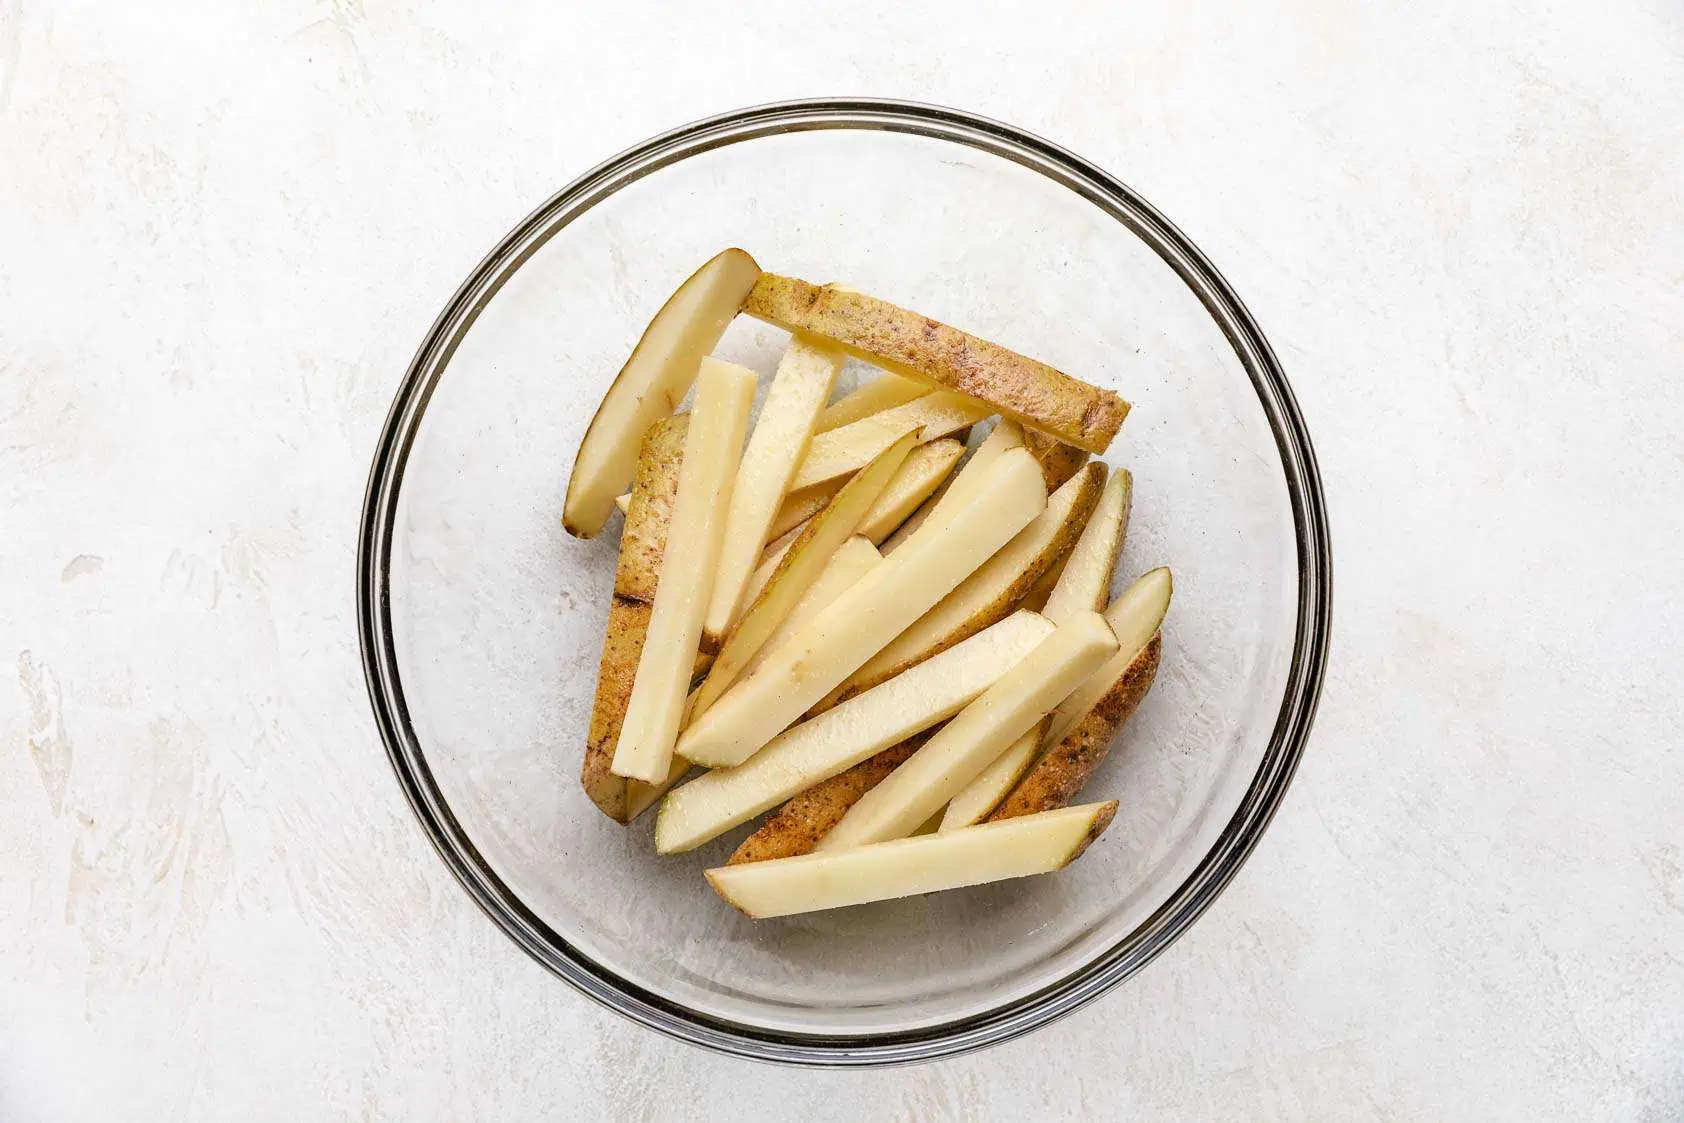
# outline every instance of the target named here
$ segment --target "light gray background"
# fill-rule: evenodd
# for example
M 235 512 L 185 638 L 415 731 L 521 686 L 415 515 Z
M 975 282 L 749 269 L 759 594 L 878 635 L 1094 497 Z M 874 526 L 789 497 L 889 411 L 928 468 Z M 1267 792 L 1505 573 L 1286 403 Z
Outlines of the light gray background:
M 1163 4 L 783 4 L 304 3 L 167 5 L 0 0 L 0 652 L 16 683 L 0 691 L 0 1119 L 1049 1118 L 1684 1118 L 1684 607 L 1684 10 L 1675 3 Z M 1234 281 L 1280 350 L 1318 444 L 1333 519 L 1338 597 L 1332 670 L 1312 747 L 1281 815 L 1235 884 L 1190 934 L 1124 990 L 1031 1039 L 952 1063 L 869 1075 L 775 1071 L 671 1044 L 590 1005 L 527 961 L 458 891 L 410 818 L 376 741 L 357 669 L 350 589 L 356 510 L 375 433 L 404 364 L 443 299 L 492 242 L 556 186 L 620 147 L 708 111 L 819 93 L 872 93 L 954 104 L 1040 131 L 1114 171 L 1168 211 Z

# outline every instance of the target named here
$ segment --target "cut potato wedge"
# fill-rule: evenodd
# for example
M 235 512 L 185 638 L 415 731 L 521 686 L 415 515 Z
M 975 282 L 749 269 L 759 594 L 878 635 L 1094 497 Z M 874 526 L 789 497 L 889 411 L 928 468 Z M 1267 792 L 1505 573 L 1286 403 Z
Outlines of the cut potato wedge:
M 997 457 L 1005 451 L 1023 446 L 1023 429 L 1014 420 L 1001 419 L 946 487 L 935 495 L 920 508 L 883 544 L 885 553 L 890 552 L 939 511 L 952 511 L 961 503 Z
M 626 780 L 626 823 L 634 821 L 657 802 L 693 769 L 685 759 L 675 757 L 664 780 L 656 785 L 637 780 Z
M 1021 736 L 1035 727 L 1048 712 L 1117 650 L 1117 642 L 1103 616 L 1091 612 L 1066 622 L 948 723 L 884 781 L 865 794 L 818 844 L 819 853 L 905 837 L 934 815 Z
M 835 285 L 819 286 L 794 278 L 762 273 L 744 304 L 743 312 L 789 330 L 805 330 L 832 339 L 857 356 L 893 372 L 989 403 L 1002 414 L 1091 453 L 1103 453 L 1126 417 L 1129 406 L 1115 394 L 1083 382 L 1042 363 L 893 304 Z
M 1015 449 L 1001 456 L 990 470 L 984 485 L 991 502 L 971 504 L 939 524 L 920 531 L 804 628 L 773 658 L 768 658 L 753 674 L 741 679 L 690 725 L 680 742 L 680 753 L 699 765 L 721 767 L 741 763 L 842 682 L 922 614 L 947 595 L 1041 513 L 1047 502 L 1036 462 L 1027 453 Z
M 798 527 L 825 507 L 851 476 L 843 476 L 815 486 L 788 493 L 784 498 L 768 532 L 770 541 L 774 541 Z
M 822 411 L 815 426 L 814 433 L 823 433 L 906 403 L 929 393 L 929 385 L 884 372 L 876 378 L 860 386 Z
M 962 828 L 983 821 L 1006 798 L 1037 757 L 1048 719 L 1043 718 L 1015 741 L 950 801 L 945 810 L 939 828 L 944 831 Z
M 960 439 L 942 438 L 920 446 L 913 451 L 858 526 L 857 531 L 877 545 L 897 530 L 949 475 L 964 453 L 965 445 Z
M 659 579 L 690 421 L 688 413 L 656 421 L 646 434 L 635 470 L 633 500 L 629 503 L 617 562 L 614 591 L 618 595 L 653 603 Z
M 1088 680 L 1057 705 L 1043 746 L 1058 743 L 1098 702 L 1124 673 L 1135 656 L 1159 629 L 1169 606 L 1173 590 L 1173 581 L 1169 568 L 1157 568 L 1142 576 L 1107 608 L 1105 616 L 1118 640 L 1118 652 Z
M 1116 471 L 1109 479 L 1094 511 L 1076 544 L 1069 554 L 1058 579 L 1045 603 L 1045 613 L 1057 622 L 1075 612 L 1100 611 L 1106 603 L 1116 562 L 1123 545 L 1132 501 L 1132 475 L 1125 469 Z
M 707 870 L 708 881 L 724 900 L 751 917 L 766 918 L 805 913 L 1052 872 L 1071 864 L 1109 826 L 1118 804 L 1110 801 L 835 852 L 823 851 L 794 857 L 733 865 Z
M 930 734 L 922 733 L 877 753 L 864 761 L 797 794 L 740 844 L 728 860 L 727 865 L 794 856 L 811 852 L 822 838 L 858 799 L 886 777 L 924 743 Z
M 703 360 L 669 530 L 669 543 L 683 543 L 683 548 L 665 550 L 653 610 L 612 764 L 614 773 L 656 785 L 667 777 L 699 646 L 704 616 L 721 548 L 724 528 L 756 384 L 754 371 L 709 357 Z
M 856 527 L 913 449 L 916 435 L 908 432 L 883 451 L 848 483 L 825 509 L 811 520 L 783 554 L 748 609 L 726 639 L 707 678 L 696 695 L 691 711 L 693 721 L 706 714 L 713 704 L 728 689 L 822 573 L 839 548 L 853 536 Z
M 715 346 L 761 274 L 758 266 L 748 253 L 732 247 L 715 256 L 684 281 L 653 318 L 599 405 L 576 455 L 568 482 L 563 519 L 565 530 L 578 537 L 590 538 L 599 532 L 612 510 L 614 498 L 630 483 L 644 434 L 654 422 L 672 413 L 695 382 L 703 358 Z
M 769 535 L 770 528 L 796 470 L 805 457 L 817 416 L 828 397 L 845 358 L 841 351 L 802 334 L 793 335 L 778 367 L 748 441 L 734 485 L 719 564 L 704 625 L 705 646 L 714 650 L 747 603 L 743 593 Z
M 893 640 L 849 678 L 838 697 L 874 686 L 1004 617 L 1014 610 L 1034 585 L 1078 539 L 1103 489 L 1105 465 L 1094 462 L 1049 499 L 1041 515 L 943 600 Z M 969 500 L 972 507 L 988 510 L 993 499 L 985 494 Z
M 1013 616 L 911 671 L 824 714 L 785 731 L 752 758 L 735 767 L 712 771 L 673 791 L 664 802 L 656 830 L 656 848 L 664 853 L 692 849 L 799 793 L 948 718 L 983 693 L 1052 634 L 1052 626 L 1036 615 L 1024 613 Z
M 1155 634 L 1096 705 L 1054 745 L 1041 754 L 988 819 L 995 820 L 1014 818 L 1069 805 L 1108 754 L 1121 727 L 1136 710 L 1151 687 L 1160 664 L 1162 643 L 1160 634 Z
M 965 428 L 989 415 L 989 407 L 956 394 L 938 391 L 900 406 L 868 417 L 815 437 L 790 486 L 794 489 L 803 489 L 857 470 L 908 431 L 919 433 L 919 443 L 926 443 Z
M 818 577 L 750 662 L 744 673 L 751 671 L 764 658 L 860 579 L 883 561 L 882 555 L 867 537 L 856 535 L 847 540 L 830 559 Z
M 1030 429 L 1024 436 L 1024 445 L 1042 466 L 1046 489 L 1050 492 L 1054 491 L 1076 474 L 1089 460 L 1089 452 Z

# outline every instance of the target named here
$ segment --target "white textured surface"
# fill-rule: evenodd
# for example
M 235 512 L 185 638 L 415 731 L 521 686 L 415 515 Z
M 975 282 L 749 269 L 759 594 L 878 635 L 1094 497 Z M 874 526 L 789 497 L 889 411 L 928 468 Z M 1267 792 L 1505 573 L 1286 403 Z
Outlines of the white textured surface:
M 1669 2 L 1414 5 L 1093 3 L 1025 19 L 1004 4 L 893 14 L 900 5 L 597 5 L 578 23 L 545 4 L 306 3 L 165 5 L 0 0 L 0 651 L 17 682 L 0 699 L 0 1118 L 851 1118 L 892 1113 L 927 1118 L 1678 1118 L 1684 1115 L 1684 571 L 1684 10 Z M 440 303 L 486 247 L 559 183 L 622 146 L 701 112 L 831 91 L 888 94 L 960 105 L 1040 131 L 1118 173 L 1169 212 L 1235 281 L 1283 356 L 1317 441 L 1334 521 L 1338 602 L 1333 667 L 1312 748 L 1283 812 L 1236 884 L 1188 936 L 1124 990 L 1031 1039 L 953 1063 L 870 1075 L 794 1073 L 725 1060 L 665 1041 L 588 1004 L 528 961 L 471 906 L 427 848 L 379 752 L 357 668 L 349 586 L 356 511 L 374 435 L 400 371 Z

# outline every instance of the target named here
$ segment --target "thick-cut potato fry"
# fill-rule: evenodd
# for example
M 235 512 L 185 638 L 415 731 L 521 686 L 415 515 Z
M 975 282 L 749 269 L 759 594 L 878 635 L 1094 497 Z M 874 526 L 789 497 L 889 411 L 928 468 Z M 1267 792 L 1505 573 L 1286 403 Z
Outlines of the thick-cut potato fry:
M 1086 467 L 1049 499 L 1041 515 L 998 553 L 855 672 L 836 695 L 836 700 L 879 683 L 1012 613 L 1044 573 L 1076 542 L 1103 489 L 1104 464 L 1097 462 Z M 972 505 L 985 510 L 992 504 L 987 495 L 971 498 Z
M 794 856 L 811 852 L 822 838 L 860 797 L 885 778 L 927 740 L 929 734 L 920 734 L 880 752 L 847 770 L 815 785 L 790 799 L 735 850 L 728 861 L 729 865 Z
M 691 849 L 748 820 L 796 794 L 952 716 L 1006 674 L 1052 632 L 1052 627 L 1036 615 L 1023 613 L 1006 620 L 911 671 L 820 716 L 789 729 L 740 766 L 710 771 L 671 793 L 663 805 L 656 831 L 656 848 L 664 853 Z
M 991 822 L 1068 806 L 1109 752 L 1121 727 L 1136 710 L 1153 683 L 1161 658 L 1161 635 L 1156 634 L 1130 662 L 1123 675 L 1077 725 L 1031 766 L 1000 806 L 989 815 Z
M 626 780 L 626 811 L 625 822 L 631 823 L 657 802 L 692 770 L 692 766 L 681 758 L 674 757 L 666 778 L 658 784 L 650 784 L 637 780 Z
M 653 603 L 663 561 L 690 418 L 686 413 L 657 421 L 646 434 L 635 470 L 633 498 L 628 507 L 617 563 L 614 591 L 617 595 Z
M 1074 861 L 1109 826 L 1118 805 L 1113 801 L 911 838 L 893 840 L 837 852 L 823 851 L 792 857 L 708 869 L 706 877 L 723 899 L 751 917 L 768 918 L 915 895 L 1056 871 Z
M 611 764 L 648 628 L 652 607 L 644 602 L 615 594 L 611 602 L 580 780 L 587 794 L 605 815 L 618 822 L 629 822 L 626 779 L 611 772 Z
M 702 364 L 669 530 L 669 546 L 662 561 L 654 605 L 611 768 L 617 774 L 655 785 L 667 777 L 699 646 L 705 611 L 721 548 L 726 516 L 757 380 L 753 371 L 709 357 Z
M 1105 616 L 1118 640 L 1119 650 L 1096 674 L 1059 703 L 1053 715 L 1043 747 L 1060 742 L 1123 674 L 1136 654 L 1159 629 L 1167 611 L 1173 591 L 1173 578 L 1167 567 L 1149 571 L 1137 580 L 1106 609 Z
M 706 713 L 718 698 L 731 686 L 822 572 L 836 551 L 853 535 L 856 527 L 912 450 L 916 434 L 907 433 L 878 455 L 839 492 L 832 502 L 809 522 L 781 557 L 774 572 L 758 591 L 753 602 L 730 633 L 691 708 L 692 721 Z
M 731 497 L 721 554 L 704 624 L 705 648 L 716 649 L 747 603 L 743 593 L 769 535 L 769 530 L 796 470 L 806 454 L 817 416 L 827 398 L 844 361 L 841 351 L 799 333 L 793 336 L 777 369 L 744 452 Z
M 1106 602 L 1116 562 L 1124 542 L 1132 497 L 1132 475 L 1124 468 L 1114 473 L 1106 483 L 1105 489 L 1079 540 L 1069 554 L 1044 604 L 1050 619 L 1061 620 L 1073 612 L 1100 610 Z
M 919 446 L 912 451 L 861 523 L 860 532 L 878 543 L 903 524 L 910 513 L 922 503 L 947 479 L 966 449 L 961 434 L 957 437 L 942 438 Z M 846 476 L 788 494 L 774 519 L 769 534 L 774 540 L 803 523 L 825 507 L 851 476 Z
M 1037 757 L 1048 720 L 1044 718 L 1015 741 L 948 803 L 938 829 L 951 830 L 972 825 L 985 819 L 991 811 L 1003 801 Z
M 1104 453 L 1130 408 L 1118 395 L 1080 381 L 1049 366 L 916 313 L 836 285 L 819 286 L 794 278 L 762 273 L 744 304 L 745 313 L 789 330 L 803 329 L 836 341 L 853 354 L 897 373 L 987 402 L 1003 414 L 1089 452 Z
M 567 486 L 563 523 L 567 532 L 586 539 L 598 533 L 611 512 L 616 495 L 631 481 L 644 435 L 654 422 L 674 412 L 696 378 L 703 358 L 715 346 L 761 273 L 748 253 L 732 247 L 715 256 L 689 277 L 657 312 L 603 398 L 577 452 Z
M 790 486 L 792 490 L 803 489 L 857 470 L 905 433 L 911 431 L 919 433 L 918 443 L 926 443 L 968 427 L 989 415 L 988 407 L 957 394 L 937 391 L 896 408 L 872 415 L 814 438 Z
M 1042 511 L 1047 504 L 1037 464 L 1029 454 L 1014 450 L 1001 456 L 990 470 L 985 485 L 991 500 L 988 504 L 967 504 L 964 509 L 915 535 L 792 638 L 782 650 L 732 687 L 685 731 L 678 751 L 693 762 L 716 768 L 741 763 L 854 672 L 900 632 L 964 581 Z
M 896 407 L 928 393 L 929 385 L 884 372 L 873 380 L 862 385 L 824 409 L 820 414 L 814 429 L 815 434 L 827 432 L 859 420 L 864 417 Z
M 1023 446 L 1023 429 L 1018 423 L 1009 419 L 1002 419 L 989 433 L 971 456 L 941 490 L 924 503 L 883 545 L 884 552 L 889 553 L 933 516 L 942 511 L 950 513 L 963 503 L 996 458 L 1008 450 Z
M 1046 487 L 1049 492 L 1054 491 L 1068 480 L 1088 462 L 1090 455 L 1089 451 L 1064 443 L 1033 429 L 1024 433 L 1024 445 L 1042 466 Z

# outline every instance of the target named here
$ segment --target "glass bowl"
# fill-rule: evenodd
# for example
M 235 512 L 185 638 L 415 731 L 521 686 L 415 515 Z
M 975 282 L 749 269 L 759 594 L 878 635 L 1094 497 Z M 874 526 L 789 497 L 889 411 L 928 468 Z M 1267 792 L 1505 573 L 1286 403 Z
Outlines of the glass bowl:
M 1237 295 L 1186 237 L 1125 185 L 1077 157 L 1018 129 L 946 109 L 872 99 L 784 103 L 725 114 L 652 139 L 590 171 L 541 206 L 494 249 L 449 301 L 411 363 L 379 440 L 365 502 L 358 560 L 359 631 L 372 705 L 398 779 L 442 858 L 485 912 L 535 959 L 590 997 L 654 1029 L 725 1052 L 785 1063 L 861 1065 L 928 1060 L 1007 1040 L 1072 1011 L 1138 971 L 1194 921 L 1233 876 L 1278 807 L 1304 746 L 1324 671 L 1330 611 L 1330 554 L 1323 499 L 1309 439 L 1277 360 Z M 848 284 L 992 339 L 1123 394 L 1135 408 L 1106 459 L 1135 473 L 1135 501 L 1118 583 L 1160 563 L 1174 567 L 1176 587 L 1156 686 L 1083 796 L 1122 800 L 1116 824 L 1078 863 L 1052 876 L 772 921 L 746 920 L 709 891 L 700 871 L 721 862 L 749 827 L 688 855 L 660 858 L 651 849 L 652 813 L 628 828 L 609 822 L 586 798 L 577 780 L 615 560 L 613 525 L 593 542 L 570 539 L 559 520 L 570 461 L 601 395 L 651 315 L 694 266 L 730 244 L 746 248 L 769 270 Z M 740 317 L 718 352 L 770 372 L 786 336 Z

